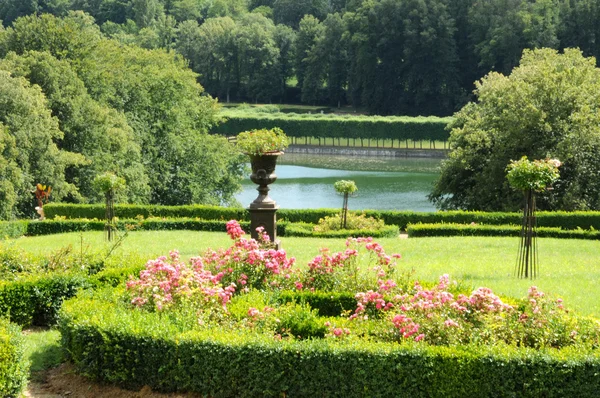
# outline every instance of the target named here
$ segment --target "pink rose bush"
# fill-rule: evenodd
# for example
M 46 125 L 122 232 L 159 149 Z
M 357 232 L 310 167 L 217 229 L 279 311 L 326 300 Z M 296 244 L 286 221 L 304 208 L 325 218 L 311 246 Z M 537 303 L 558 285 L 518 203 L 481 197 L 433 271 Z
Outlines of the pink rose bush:
M 346 243 L 346 250 L 342 252 L 332 253 L 326 248 L 320 249 L 321 253 L 308 263 L 308 269 L 303 276 L 304 281 L 296 284 L 296 288 L 300 289 L 321 290 L 326 291 L 339 289 L 346 290 L 356 290 L 367 287 L 375 287 L 381 280 L 388 279 L 395 272 L 396 260 L 400 258 L 400 254 L 387 255 L 381 245 L 369 238 L 347 238 Z M 362 255 L 364 250 L 367 254 L 366 259 Z
M 209 251 L 184 263 L 176 250 L 168 256 L 149 261 L 138 277 L 127 281 L 127 292 L 131 305 L 151 311 L 179 314 L 186 324 L 232 329 L 247 328 L 279 338 L 297 338 L 366 339 L 402 343 L 406 342 L 439 345 L 480 344 L 500 343 L 528 347 L 561 347 L 577 344 L 600 346 L 600 324 L 595 320 L 575 316 L 565 309 L 563 300 L 550 297 L 532 285 L 525 299 L 506 302 L 488 288 L 480 287 L 469 294 L 444 274 L 436 284 L 422 284 L 411 279 L 410 273 L 400 275 L 396 270 L 399 254 L 388 255 L 380 244 L 369 238 L 347 238 L 345 250 L 334 253 L 325 248 L 302 270 L 295 267 L 295 259 L 272 247 L 269 237 L 260 229 L 260 240 L 247 239 L 238 222 L 234 220 L 227 223 L 227 232 L 234 242 L 229 248 Z M 353 292 L 356 302 L 355 310 L 338 317 L 324 319 L 305 301 L 277 302 L 281 290 L 300 292 Z

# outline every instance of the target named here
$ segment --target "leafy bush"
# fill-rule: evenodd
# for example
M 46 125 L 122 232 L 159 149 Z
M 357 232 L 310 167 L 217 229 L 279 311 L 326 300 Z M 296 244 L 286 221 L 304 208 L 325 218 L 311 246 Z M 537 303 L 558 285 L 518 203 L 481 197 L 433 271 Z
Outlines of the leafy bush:
M 363 214 L 358 214 L 348 213 L 346 220 L 346 226 L 345 230 L 379 231 L 386 225 L 384 221 L 380 219 L 376 219 L 372 217 L 367 217 Z M 314 228 L 314 232 L 326 232 L 342 230 L 341 223 L 342 218 L 340 214 L 337 214 L 333 216 L 327 216 L 319 220 L 318 224 Z
M 19 397 L 26 384 L 29 372 L 29 361 L 26 359 L 23 339 L 20 328 L 4 319 L 0 318 L 0 397 L 5 398 Z
M 399 234 L 399 228 L 395 225 L 384 226 L 376 230 L 366 229 L 349 229 L 343 230 L 319 231 L 315 231 L 315 225 L 306 223 L 291 223 L 286 225 L 282 236 L 310 237 L 327 238 L 365 237 L 363 236 L 369 236 L 378 238 L 385 237 L 397 237 Z M 335 218 L 331 218 L 330 221 L 335 222 Z M 337 222 L 339 223 L 339 218 Z
M 28 221 L 0 221 L 0 240 L 4 239 L 15 238 L 25 235 L 27 231 Z
M 236 145 L 241 152 L 250 155 L 260 155 L 268 153 L 279 152 L 284 151 L 288 145 L 288 138 L 281 129 L 276 127 L 269 130 L 267 129 L 256 129 L 242 132 L 237 135 Z
M 79 289 L 92 286 L 87 278 L 81 275 L 68 275 L 53 274 L 32 276 L 13 281 L 0 281 L 0 316 L 8 316 L 11 321 L 24 326 L 33 325 L 48 325 L 55 323 L 57 313 L 64 299 L 73 297 Z

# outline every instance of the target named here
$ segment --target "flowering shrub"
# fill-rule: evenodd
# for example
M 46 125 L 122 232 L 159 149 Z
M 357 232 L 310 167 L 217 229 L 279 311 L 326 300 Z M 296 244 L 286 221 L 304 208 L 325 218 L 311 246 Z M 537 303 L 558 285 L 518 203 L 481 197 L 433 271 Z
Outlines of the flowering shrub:
M 478 288 L 468 296 L 461 294 L 456 295 L 447 290 L 451 286 L 448 275 L 443 275 L 437 285 L 431 289 L 424 289 L 417 281 L 410 293 L 386 296 L 384 292 L 392 290 L 393 286 L 382 285 L 378 291 L 361 292 L 356 295 L 357 307 L 350 319 L 360 322 L 384 317 L 391 326 L 379 335 L 384 339 L 398 341 L 407 340 L 422 341 L 435 345 L 449 345 L 473 343 L 490 343 L 501 342 L 534 348 L 547 347 L 561 347 L 573 344 L 578 339 L 597 345 L 600 334 L 600 326 L 591 321 L 579 319 L 568 314 L 563 305 L 561 299 L 551 300 L 534 286 L 530 288 L 527 299 L 521 301 L 515 306 L 506 304 L 488 288 Z
M 507 178 L 511 186 L 517 189 L 525 191 L 530 189 L 536 192 L 541 192 L 558 179 L 560 175 L 558 169 L 562 163 L 557 159 L 550 159 L 529 161 L 525 155 L 518 161 L 512 161 L 507 167 Z
M 202 256 L 205 267 L 218 275 L 219 281 L 225 284 L 236 284 L 240 291 L 247 292 L 250 288 L 260 289 L 268 287 L 277 288 L 292 287 L 293 266 L 296 258 L 287 258 L 285 250 L 269 248 L 270 239 L 263 229 L 259 230 L 260 241 L 244 238 L 244 232 L 237 221 L 233 220 L 227 223 L 227 232 L 234 242 L 232 246 L 226 249 L 216 250 L 209 250 Z
M 308 267 L 302 278 L 303 282 L 295 284 L 297 289 L 307 288 L 313 290 L 343 290 L 350 291 L 372 287 L 376 288 L 378 281 L 389 278 L 393 274 L 396 264 L 395 259 L 402 257 L 398 254 L 387 255 L 382 246 L 370 238 L 347 238 L 346 243 L 347 250 L 331 254 L 327 248 L 320 249 L 322 253 L 309 262 Z M 365 262 L 361 257 L 360 253 L 363 247 L 367 251 L 368 255 Z
M 192 304 L 206 311 L 221 308 L 225 310 L 228 303 L 236 289 L 236 285 L 232 283 L 224 287 L 219 283 L 220 275 L 215 275 L 205 269 L 201 258 L 192 258 L 189 265 L 181 262 L 178 251 L 172 251 L 169 258 L 162 256 L 155 260 L 148 261 L 145 269 L 141 271 L 139 279 L 130 279 L 125 286 L 132 296 L 131 301 L 133 305 L 151 310 L 161 311 L 168 308 Z
M 596 347 L 600 346 L 600 324 L 596 320 L 578 318 L 565 310 L 562 299 L 552 299 L 534 287 L 530 288 L 527 298 L 506 303 L 489 289 L 482 286 L 467 295 L 446 275 L 441 276 L 438 282 L 430 287 L 410 280 L 410 273 L 400 278 L 394 274 L 398 254 L 388 255 L 380 244 L 369 238 L 347 238 L 345 250 L 333 254 L 326 248 L 311 261 L 304 272 L 293 271 L 294 259 L 287 257 L 285 251 L 264 247 L 270 240 L 262 232 L 259 241 L 244 238 L 245 233 L 235 220 L 227 223 L 227 232 L 234 242 L 228 249 L 210 250 L 201 257 L 192 258 L 188 264 L 181 261 L 178 252 L 148 262 L 138 278 L 126 283 L 130 301 L 135 306 L 159 312 L 169 309 L 184 327 L 217 327 L 221 330 L 245 328 L 281 339 L 315 338 L 356 339 L 403 342 L 420 342 L 436 345 L 483 344 L 501 343 L 535 348 L 558 347 L 580 344 Z M 321 318 L 317 310 L 301 299 L 283 304 L 272 291 L 281 289 L 356 292 L 356 309 L 337 318 Z

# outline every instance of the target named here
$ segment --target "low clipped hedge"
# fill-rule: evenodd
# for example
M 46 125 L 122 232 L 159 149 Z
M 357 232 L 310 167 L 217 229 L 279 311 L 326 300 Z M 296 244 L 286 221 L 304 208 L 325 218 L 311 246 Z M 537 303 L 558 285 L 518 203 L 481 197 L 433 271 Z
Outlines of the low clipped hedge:
M 463 236 L 473 236 L 516 237 L 520 236 L 522 226 L 516 225 L 493 225 L 449 224 L 442 223 L 440 224 L 410 224 L 407 229 L 408 237 L 440 237 Z M 546 227 L 537 227 L 536 231 L 537 237 L 554 238 L 577 239 L 583 239 L 596 240 L 600 239 L 600 231 L 579 229 L 575 230 L 564 230 L 560 228 Z
M 24 326 L 36 325 L 40 326 L 53 325 L 56 321 L 58 312 L 64 300 L 72 297 L 82 289 L 109 286 L 116 286 L 122 283 L 131 275 L 139 273 L 143 266 L 134 266 L 119 268 L 108 268 L 92 276 L 77 274 L 57 274 L 24 276 L 20 280 L 0 281 L 0 317 L 8 317 L 11 321 Z
M 353 212 L 359 214 L 363 213 L 367 216 L 382 219 L 389 225 L 396 225 L 402 230 L 406 230 L 408 224 L 427 223 L 452 223 L 465 224 L 474 223 L 490 225 L 497 225 L 520 224 L 522 219 L 522 213 L 463 211 L 416 212 L 410 211 L 376 210 L 366 210 Z M 134 219 L 139 216 L 146 218 L 151 216 L 171 218 L 196 218 L 204 220 L 216 220 L 227 221 L 233 219 L 241 221 L 249 221 L 249 213 L 244 208 L 232 208 L 209 206 L 169 206 L 147 205 L 115 205 L 115 216 L 121 219 Z M 541 211 L 537 213 L 538 227 L 559 227 L 566 230 L 585 229 L 595 229 L 600 230 L 600 211 L 592 211 L 566 212 L 562 211 L 550 212 Z M 63 204 L 58 203 L 44 205 L 46 216 L 51 219 L 57 216 L 69 219 L 83 218 L 94 219 L 102 219 L 104 215 L 104 205 L 85 205 Z M 280 209 L 277 213 L 278 220 L 290 222 L 303 222 L 315 224 L 322 218 L 339 213 L 339 209 Z
M 387 225 L 377 230 L 359 230 L 361 229 L 353 230 L 341 230 L 322 232 L 315 232 L 313 229 L 315 225 L 307 223 L 288 223 L 285 228 L 285 236 L 306 237 L 331 238 L 363 237 L 368 236 L 375 238 L 390 237 L 397 237 L 399 234 L 399 228 L 395 225 Z
M 184 331 L 160 314 L 132 310 L 123 305 L 92 297 L 82 297 L 64 302 L 60 317 L 59 326 L 65 351 L 80 373 L 92 378 L 132 388 L 148 385 L 153 389 L 164 392 L 187 391 L 213 397 L 267 397 L 290 396 L 349 397 L 387 397 L 391 396 L 438 397 L 596 397 L 600 388 L 600 351 L 581 348 L 531 350 L 508 346 L 479 346 L 437 347 L 414 343 L 402 345 L 350 340 L 291 340 L 277 341 L 272 337 L 239 331 L 227 332 L 212 329 Z
M 0 398 L 11 398 L 20 396 L 23 389 L 26 385 L 29 372 L 29 363 L 26 358 L 23 337 L 21 334 L 21 329 L 16 325 L 9 322 L 8 320 L 0 318 Z
M 301 304 L 304 303 L 308 304 L 312 309 L 316 309 L 320 317 L 332 317 L 339 316 L 344 312 L 356 309 L 356 301 L 355 294 L 348 292 L 333 292 L 311 291 L 282 291 L 278 298 L 281 303 L 288 303 L 293 302 Z

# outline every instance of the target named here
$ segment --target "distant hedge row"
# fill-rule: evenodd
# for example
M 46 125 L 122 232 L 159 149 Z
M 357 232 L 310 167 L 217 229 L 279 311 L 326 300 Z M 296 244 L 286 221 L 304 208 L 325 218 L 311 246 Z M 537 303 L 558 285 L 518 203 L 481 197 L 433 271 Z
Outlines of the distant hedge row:
M 59 326 L 65 351 L 80 373 L 86 376 L 132 388 L 148 385 L 153 389 L 166 392 L 187 391 L 213 397 L 389 397 L 393 396 L 422 397 L 596 397 L 600 388 L 600 352 L 583 348 L 534 350 L 502 345 L 498 346 L 474 345 L 450 347 L 439 347 L 420 344 L 388 344 L 357 340 L 339 341 L 317 339 L 276 341 L 272 336 L 264 336 L 242 330 L 227 332 L 217 329 L 183 331 L 162 314 L 128 310 L 121 305 L 90 297 L 82 297 L 64 302 Z
M 522 213 L 452 211 L 424 212 L 381 210 L 366 210 L 353 213 L 363 213 L 367 216 L 382 219 L 388 225 L 396 225 L 402 230 L 406 230 L 408 224 L 430 223 L 445 223 L 468 224 L 473 223 L 491 225 L 520 225 L 522 218 Z M 203 220 L 218 220 L 227 221 L 233 219 L 241 221 L 249 221 L 249 214 L 246 209 L 196 205 L 190 206 L 125 205 L 115 205 L 115 215 L 122 219 L 134 219 L 138 216 L 144 217 L 187 218 L 197 218 Z M 600 211 L 576 212 L 537 212 L 538 227 L 555 227 L 567 230 L 582 229 L 595 229 L 600 230 Z M 99 219 L 104 218 L 104 205 L 81 205 L 56 203 L 44 206 L 45 213 L 50 220 L 55 217 Z M 278 220 L 292 222 L 303 222 L 317 224 L 320 218 L 337 214 L 340 210 L 334 209 L 280 209 L 277 213 Z M 0 234 L 3 229 L 0 222 Z M 10 227 L 17 230 L 21 227 Z
M 509 236 L 516 237 L 520 236 L 521 226 L 513 225 L 481 225 L 459 224 L 412 224 L 407 226 L 407 232 L 409 237 L 438 237 L 461 236 Z M 538 227 L 535 234 L 539 237 L 573 239 L 581 239 L 600 240 L 600 231 L 579 229 L 573 230 L 564 230 L 560 228 L 550 227 Z
M 226 111 L 222 113 L 227 120 L 213 129 L 214 133 L 230 136 L 236 135 L 241 132 L 254 129 L 279 127 L 289 136 L 294 137 L 379 139 L 447 141 L 450 133 L 445 129 L 451 118 L 430 117 L 380 116 L 344 116 L 325 114 L 301 114 L 279 113 L 272 114 L 232 111 Z

